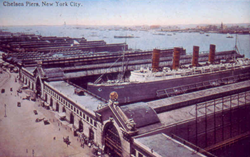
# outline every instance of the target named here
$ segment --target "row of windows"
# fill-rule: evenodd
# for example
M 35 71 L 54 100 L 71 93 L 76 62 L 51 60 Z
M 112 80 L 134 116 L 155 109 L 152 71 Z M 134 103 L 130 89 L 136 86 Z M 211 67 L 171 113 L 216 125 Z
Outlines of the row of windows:
M 30 79 L 34 81 L 33 77 L 28 73 L 24 71 L 23 72 L 23 78 L 25 74 L 25 77 Z
M 60 102 L 62 102 L 60 103 L 64 105 L 69 109 L 70 109 L 79 116 L 92 125 L 96 127 L 97 127 L 97 122 L 88 116 L 86 115 L 79 109 L 73 105 L 71 104 L 63 98 L 57 94 L 52 90 L 48 88 L 45 86 L 44 90 Z
M 29 77 L 23 75 L 22 78 L 22 80 L 28 82 L 28 80 L 35 81 Z
M 52 96 L 56 99 L 62 104 L 66 106 L 73 111 L 79 116 L 85 120 L 92 125 L 96 127 L 97 126 L 97 122 L 95 121 L 91 118 L 87 116 L 81 111 L 78 109 L 73 105 L 68 102 L 60 96 L 57 93 L 50 89 L 46 86 L 45 86 L 44 90 L 46 91 L 44 92 L 50 93 L 48 94 Z M 28 83 L 27 78 L 26 76 L 25 78 L 23 74 L 23 80 L 25 81 L 26 78 L 26 83 L 27 81 Z

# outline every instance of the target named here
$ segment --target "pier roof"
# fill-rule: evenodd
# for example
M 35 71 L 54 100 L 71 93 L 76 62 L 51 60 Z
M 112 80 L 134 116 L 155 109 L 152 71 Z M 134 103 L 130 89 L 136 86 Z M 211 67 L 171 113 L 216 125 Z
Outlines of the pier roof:
M 221 98 L 219 97 L 230 95 L 239 92 L 247 90 L 245 89 L 250 89 L 250 79 L 246 81 L 236 83 L 208 89 L 197 91 L 196 92 L 188 93 L 176 96 L 148 102 L 149 106 L 153 108 L 157 113 L 160 113 L 176 109 L 183 107 L 188 106 L 205 101 L 207 101 L 212 99 Z
M 136 143 L 139 145 L 144 147 L 144 149 L 150 149 L 148 150 L 154 153 L 152 154 L 156 153 L 160 155 L 160 156 L 169 157 L 177 156 L 194 157 L 198 157 L 205 156 L 199 153 L 194 153 L 195 151 L 189 147 L 185 145 L 184 145 L 170 137 L 165 134 L 157 134 L 150 136 L 142 137 L 135 139 L 135 143 Z
M 153 124 L 145 126 L 138 128 L 139 134 L 143 134 L 155 130 L 155 128 L 159 128 L 167 126 L 171 126 L 177 123 L 182 123 L 180 122 L 188 121 L 195 118 L 196 114 L 199 117 L 204 115 L 205 111 L 204 103 L 208 105 L 207 115 L 214 111 L 213 101 L 209 101 L 217 99 L 216 106 L 216 112 L 229 107 L 230 100 L 224 100 L 223 104 L 219 99 L 222 99 L 222 97 L 226 97 L 230 95 L 238 93 L 243 92 L 250 89 L 250 80 L 246 81 L 240 82 L 213 88 L 202 90 L 195 92 L 185 94 L 158 100 L 147 102 L 147 105 L 157 111 L 157 115 L 160 121 L 160 123 Z M 202 105 L 198 109 L 197 114 L 196 111 L 195 104 Z M 241 98 L 243 102 L 245 101 L 245 98 Z M 249 94 L 246 98 L 249 99 Z M 234 107 L 234 105 L 231 106 Z
M 122 110 L 129 119 L 133 119 L 136 124 L 137 129 L 139 127 L 140 127 L 156 123 L 160 122 L 158 117 L 155 111 L 145 103 L 141 102 L 132 104 L 128 105 L 122 106 L 121 107 Z
M 52 82 L 48 82 L 48 84 L 54 88 L 62 94 L 67 97 L 73 101 L 81 107 L 86 110 L 86 109 L 94 113 L 94 109 L 95 111 L 99 105 L 105 105 L 105 103 L 99 100 L 92 96 L 85 93 L 85 95 L 81 96 L 75 94 L 75 87 L 71 85 L 66 82 L 62 81 L 54 81 Z
M 45 73 L 47 78 L 48 78 L 49 81 L 58 80 L 62 80 L 64 77 L 64 73 L 62 69 L 60 68 L 50 68 L 46 69 L 43 69 Z

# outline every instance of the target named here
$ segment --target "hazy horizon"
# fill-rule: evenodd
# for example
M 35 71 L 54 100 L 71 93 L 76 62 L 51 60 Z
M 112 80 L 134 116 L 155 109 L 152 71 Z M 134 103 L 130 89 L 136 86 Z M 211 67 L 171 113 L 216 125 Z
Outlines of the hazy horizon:
M 250 0 L 177 0 L 173 1 L 169 0 L 160 0 L 156 1 L 144 0 L 135 0 L 137 1 L 129 0 L 87 0 L 69 1 L 71 0 L 60 1 L 62 6 L 59 5 L 56 0 L 40 1 L 36 0 L 29 1 L 23 0 L 8 1 L 0 0 L 0 26 L 39 26 L 44 25 L 48 26 L 57 25 L 63 25 L 65 21 L 67 25 L 102 26 L 127 26 L 158 25 L 162 26 L 181 25 L 200 25 L 207 24 L 216 25 L 221 23 L 226 24 L 235 24 L 250 23 Z M 46 2 L 51 3 L 53 6 L 45 6 Z M 31 6 L 33 3 L 38 3 L 39 6 Z
M 106 27 L 111 26 L 128 27 L 145 26 L 151 26 L 155 24 L 149 25 L 145 24 L 137 25 L 92 25 L 76 24 L 66 24 L 68 26 L 87 26 Z M 208 25 L 221 25 L 221 23 L 207 23 L 199 24 L 195 24 L 189 23 L 191 24 L 181 24 L 165 25 L 159 25 L 160 27 L 169 26 L 183 26 L 192 25 L 196 26 L 201 25 L 199 26 Z M 0 27 L 10 27 L 21 26 L 19 27 L 24 26 L 63 26 L 64 24 L 52 25 L 54 24 L 49 25 L 50 24 L 46 25 L 0 25 Z M 223 23 L 222 21 L 223 25 L 250 25 L 250 23 Z

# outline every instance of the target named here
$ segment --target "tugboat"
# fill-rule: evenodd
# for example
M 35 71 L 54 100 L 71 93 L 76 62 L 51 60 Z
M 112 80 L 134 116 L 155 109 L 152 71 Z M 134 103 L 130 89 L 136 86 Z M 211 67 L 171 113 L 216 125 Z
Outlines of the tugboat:
M 152 61 L 152 69 L 147 68 L 147 69 L 142 68 L 139 70 L 132 71 L 128 82 L 122 81 L 112 81 L 99 83 L 98 81 L 94 83 L 88 83 L 87 90 L 107 100 L 109 99 L 109 94 L 112 92 L 116 92 L 119 96 L 119 103 L 121 104 L 133 102 L 144 101 L 165 97 L 171 96 L 184 93 L 216 86 L 232 83 L 243 80 L 250 79 L 250 60 L 245 58 L 239 58 L 229 62 L 215 64 L 215 45 L 210 45 L 210 50 L 208 63 L 202 66 L 198 62 L 199 51 L 199 47 L 194 46 L 193 56 L 192 67 L 188 66 L 183 66 L 180 69 L 180 62 L 179 64 L 180 54 L 181 48 L 178 47 L 174 48 L 173 65 L 170 69 L 166 67 L 161 69 L 159 67 L 160 54 L 160 50 L 156 49 L 153 50 Z

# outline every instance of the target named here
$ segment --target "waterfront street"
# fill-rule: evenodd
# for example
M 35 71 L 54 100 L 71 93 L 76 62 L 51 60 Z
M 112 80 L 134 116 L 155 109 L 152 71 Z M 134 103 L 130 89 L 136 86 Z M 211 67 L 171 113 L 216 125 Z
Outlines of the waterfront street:
M 0 157 L 27 156 L 51 156 L 55 157 L 60 156 L 65 156 L 84 157 L 95 156 L 92 152 L 92 148 L 88 148 L 85 144 L 84 148 L 80 147 L 80 143 L 77 138 L 73 136 L 73 133 L 70 129 L 55 118 L 55 114 L 52 110 L 47 110 L 39 105 L 41 101 L 37 100 L 36 102 L 29 100 L 22 100 L 23 97 L 26 97 L 28 91 L 17 94 L 17 90 L 21 85 L 19 81 L 15 82 L 15 80 L 18 74 L 11 73 L 4 71 L 0 76 L 0 89 L 5 89 L 5 93 L 0 93 Z M 45 125 L 43 121 L 39 122 L 35 122 L 36 118 L 44 118 L 49 120 L 51 124 Z M 66 142 L 63 142 L 63 137 L 67 137 L 68 135 L 71 143 L 67 148 Z M 21 107 L 17 107 L 17 102 L 21 102 Z M 34 114 L 33 110 L 37 110 L 38 114 L 36 115 Z M 5 113 L 5 108 L 6 110 L 6 116 Z M 12 91 L 9 89 L 12 88 Z

